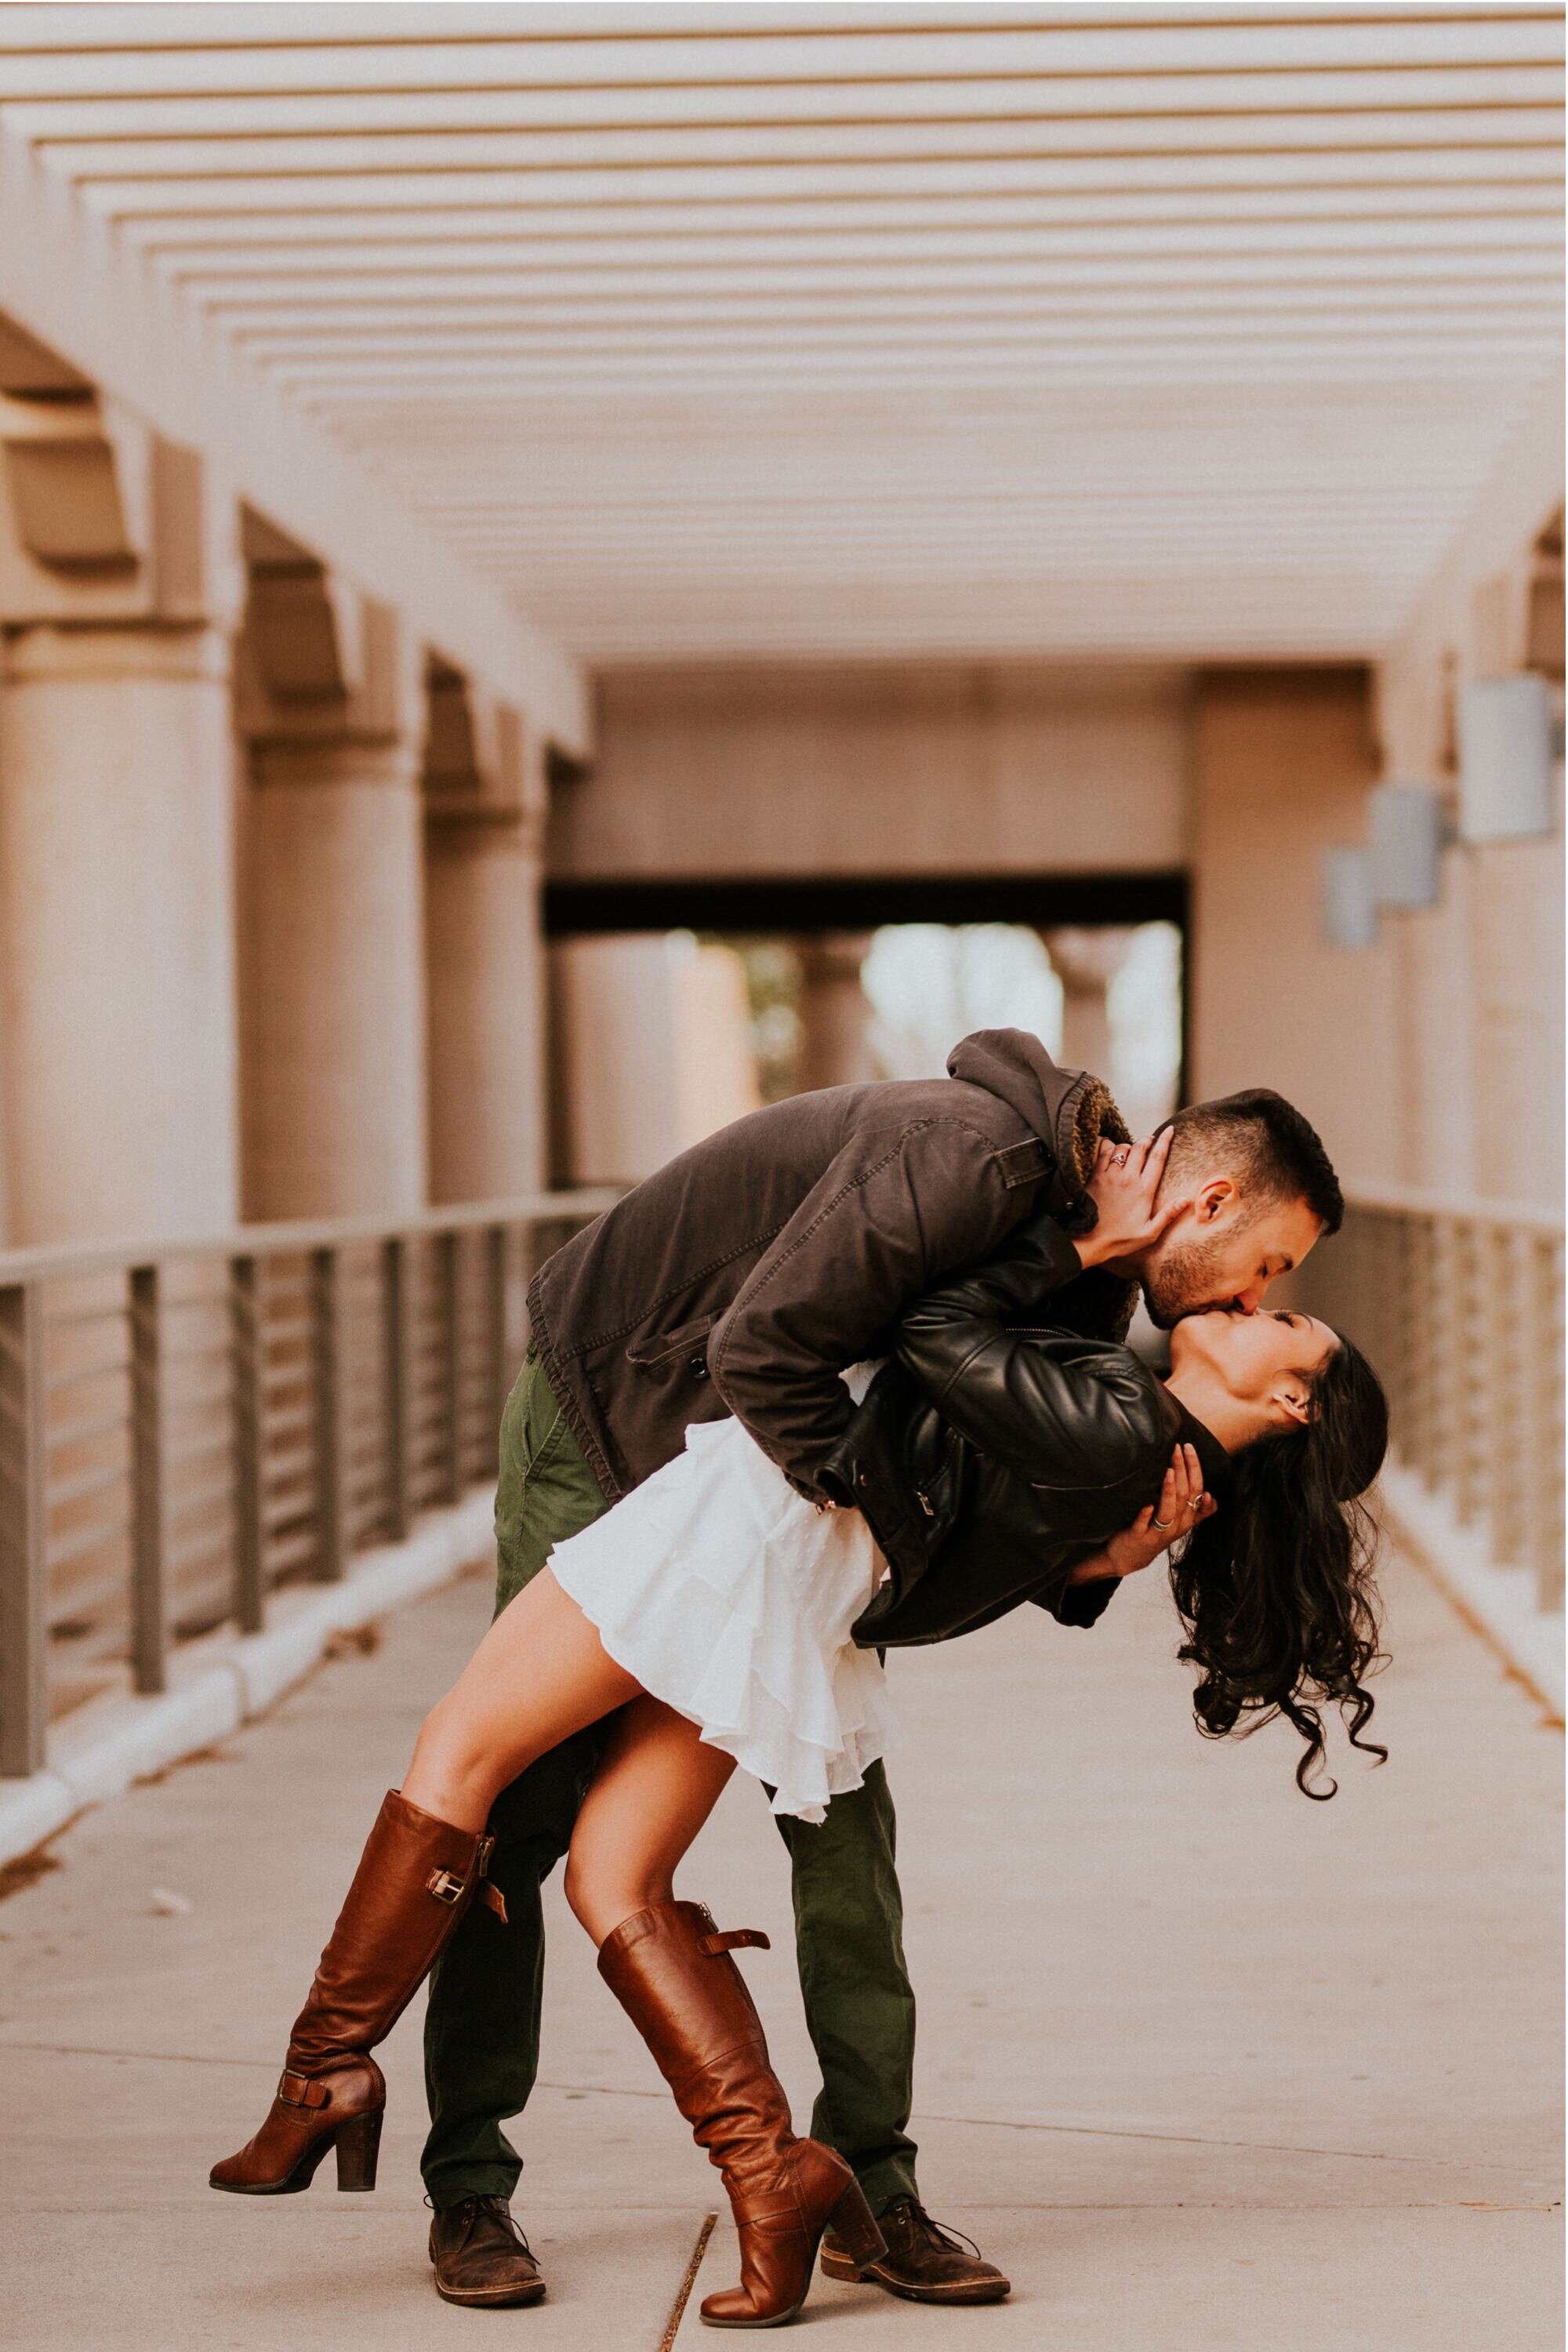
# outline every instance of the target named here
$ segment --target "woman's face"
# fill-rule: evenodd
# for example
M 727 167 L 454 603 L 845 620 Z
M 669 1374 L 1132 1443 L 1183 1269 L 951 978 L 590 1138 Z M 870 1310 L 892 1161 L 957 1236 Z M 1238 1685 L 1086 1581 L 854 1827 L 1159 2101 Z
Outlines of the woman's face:
M 1339 1343 L 1337 1335 L 1324 1323 L 1306 1314 L 1286 1309 L 1265 1310 L 1250 1315 L 1231 1308 L 1192 1315 L 1176 1323 L 1170 1334 L 1173 1372 L 1196 1361 L 1203 1361 L 1238 1403 L 1254 1408 L 1269 1420 L 1284 1423 L 1308 1418 L 1310 1381 Z

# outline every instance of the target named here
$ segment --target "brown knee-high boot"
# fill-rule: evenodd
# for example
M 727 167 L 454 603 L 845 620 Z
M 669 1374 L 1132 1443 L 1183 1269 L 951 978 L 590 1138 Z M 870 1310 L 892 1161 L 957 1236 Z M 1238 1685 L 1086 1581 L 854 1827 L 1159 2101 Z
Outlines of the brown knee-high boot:
M 741 2242 L 742 2284 L 704 2300 L 700 2315 L 710 2326 L 772 2326 L 793 2317 L 804 2303 L 820 2240 L 829 2221 L 859 2269 L 870 2266 L 886 2249 L 849 2165 L 814 2139 L 795 2137 L 784 2093 L 770 2065 L 762 2023 L 730 1952 L 739 1946 L 769 1944 L 757 1930 L 718 1932 L 705 1906 L 670 1900 L 652 1905 L 621 1923 L 600 1948 L 599 1969 L 647 2045 L 700 2146 L 722 2173 Z
M 483 1882 L 492 1840 L 441 1822 L 391 1790 L 384 1799 L 304 2006 L 294 2024 L 277 2095 L 261 2128 L 238 2154 L 216 2165 L 209 2177 L 213 2188 L 246 2194 L 288 2194 L 305 2189 L 330 2147 L 336 2146 L 339 2189 L 374 2189 L 384 2093 L 384 2076 L 369 2052 L 387 2036 L 429 1971 L 477 1892 L 504 1916 L 500 1895 Z

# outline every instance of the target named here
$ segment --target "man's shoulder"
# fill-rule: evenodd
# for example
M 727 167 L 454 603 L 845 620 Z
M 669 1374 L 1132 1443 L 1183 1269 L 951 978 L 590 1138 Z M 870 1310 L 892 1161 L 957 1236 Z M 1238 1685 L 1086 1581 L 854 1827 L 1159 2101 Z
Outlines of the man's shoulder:
M 874 1081 L 853 1090 L 857 1098 L 850 1114 L 854 1127 L 900 1134 L 921 1127 L 944 1126 L 967 1131 L 980 1149 L 1002 1150 L 1041 1139 L 1021 1113 L 986 1088 L 948 1076 L 934 1078 Z

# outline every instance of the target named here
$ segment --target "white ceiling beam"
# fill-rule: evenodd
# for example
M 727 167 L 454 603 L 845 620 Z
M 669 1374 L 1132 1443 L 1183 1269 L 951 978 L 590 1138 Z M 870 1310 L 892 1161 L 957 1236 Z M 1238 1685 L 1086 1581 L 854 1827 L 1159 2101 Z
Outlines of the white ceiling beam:
M 126 281 L 116 249 L 14 138 L 0 117 L 0 308 L 135 409 L 170 438 L 203 451 L 219 477 L 281 527 L 352 576 L 364 590 L 395 604 L 416 633 L 440 643 L 503 690 L 510 690 L 572 751 L 585 747 L 589 719 L 582 674 L 562 649 L 468 573 L 446 549 L 385 496 L 371 496 L 356 469 L 253 375 L 230 369 L 178 311 L 149 300 L 148 288 Z
M 552 203 L 588 205 L 620 215 L 657 203 L 728 209 L 784 201 L 849 205 L 863 200 L 921 202 L 974 193 L 976 175 L 972 157 L 930 155 L 667 164 L 642 163 L 616 169 L 553 162 L 532 169 L 397 172 L 385 176 L 240 180 L 117 184 L 108 180 L 82 189 L 83 199 L 115 223 L 177 226 L 195 214 L 206 224 L 261 215 L 294 227 L 313 211 L 353 216 L 370 208 L 423 226 L 485 206 L 504 212 Z M 1471 121 L 1463 142 L 1269 152 L 1215 146 L 1195 152 L 989 154 L 984 160 L 984 189 L 996 195 L 1109 197 L 1263 189 L 1284 194 L 1297 188 L 1496 184 L 1562 185 L 1562 137 L 1552 134 L 1524 143 L 1488 144 Z
M 271 94 L 509 88 L 520 79 L 573 89 L 668 79 L 686 84 L 803 79 L 820 82 L 899 75 L 944 79 L 971 73 L 1111 75 L 1133 59 L 1153 69 L 1366 70 L 1416 62 L 1432 68 L 1548 60 L 1561 53 L 1561 16 L 1554 10 L 1426 12 L 1418 17 L 1312 11 L 1129 9 L 1086 23 L 1067 13 L 1028 26 L 1016 19 L 901 27 L 890 13 L 873 29 L 865 19 L 829 37 L 813 36 L 802 11 L 782 33 L 734 22 L 719 37 L 679 32 L 668 10 L 637 40 L 618 40 L 604 9 L 578 13 L 571 39 L 552 41 L 522 26 L 501 39 L 461 36 L 457 8 L 446 8 L 423 38 L 412 33 L 413 9 L 399 9 L 401 41 L 388 41 L 386 16 L 372 28 L 362 12 L 347 37 L 321 37 L 330 9 L 311 7 L 308 40 L 302 10 L 274 21 L 270 41 L 254 16 L 228 47 L 214 36 L 221 8 L 205 5 L 198 29 L 187 8 L 162 47 L 138 40 L 133 6 L 110 10 L 95 37 L 90 11 L 11 7 L 0 13 L 0 55 L 7 56 L 7 84 L 22 99 L 63 100 L 104 90 L 153 102 L 260 89 Z
M 552 127 L 436 137 L 410 133 L 372 139 L 352 129 L 337 139 L 285 135 L 265 141 L 62 142 L 46 150 L 50 167 L 83 186 L 99 184 L 110 192 L 197 181 L 210 187 L 289 179 L 350 182 L 434 171 L 454 180 L 502 170 L 800 163 L 1044 161 L 1068 155 L 1104 158 L 1146 155 L 1208 159 L 1225 152 L 1261 156 L 1317 151 L 1342 155 L 1461 145 L 1473 153 L 1552 144 L 1560 135 L 1561 108 L 1544 94 L 1538 101 L 1468 110 L 1426 101 L 1389 109 L 1190 112 L 1172 107 L 1083 116 L 1028 114 L 1009 119 L 792 121 L 658 126 L 631 122 L 622 129 Z
M 498 89 L 381 93 L 363 88 L 339 96 L 283 96 L 251 91 L 227 99 L 164 100 L 103 97 L 85 105 L 13 103 L 9 110 L 20 135 L 67 155 L 94 143 L 206 147 L 216 141 L 384 138 L 395 133 L 454 136 L 504 131 L 763 125 L 895 121 L 920 123 L 1181 113 L 1206 117 L 1330 112 L 1552 105 L 1561 79 L 1561 58 L 1453 68 L 1437 75 L 1424 66 L 1323 71 L 1149 70 L 1141 58 L 1124 57 L 1119 68 L 1082 77 L 1042 74 L 984 78 L 973 71 L 909 81 L 886 77 L 836 83 L 797 78 L 787 82 L 571 87 L 551 82 Z

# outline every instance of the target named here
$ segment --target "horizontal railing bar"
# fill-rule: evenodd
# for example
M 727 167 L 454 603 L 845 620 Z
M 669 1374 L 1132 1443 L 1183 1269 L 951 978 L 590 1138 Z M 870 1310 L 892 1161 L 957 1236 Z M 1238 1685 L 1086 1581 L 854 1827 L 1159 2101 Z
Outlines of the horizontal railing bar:
M 51 1632 L 51 1643 L 68 1644 L 63 1660 L 72 1668 L 97 1664 L 107 1657 L 124 1651 L 128 1643 L 128 1626 L 125 1621 L 106 1622 L 79 1636 Z
M 128 1312 L 128 1303 L 122 1297 L 110 1304 L 89 1308 L 63 1310 L 52 1309 L 47 1310 L 45 1318 L 46 1329 L 50 1332 L 113 1321 L 124 1322 Z
M 311 1426 L 314 1417 L 310 1404 L 300 1404 L 268 1412 L 265 1422 L 265 1432 L 270 1452 L 270 1442 L 291 1435 L 296 1432 Z
M 1457 1219 L 1474 1223 L 1503 1225 L 1547 1238 L 1562 1238 L 1565 1227 L 1562 1213 L 1491 1199 L 1471 1198 L 1465 1195 L 1402 1191 L 1356 1185 L 1344 1188 L 1347 1207 L 1390 1214 Z
M 611 1208 L 622 1195 L 620 1188 L 605 1187 L 527 1195 L 479 1203 L 457 1204 L 390 1222 L 375 1217 L 235 1227 L 199 1236 L 171 1236 L 0 1251 L 0 1286 L 137 1266 L 235 1256 L 271 1257 L 323 1248 L 344 1248 L 400 1236 L 412 1239 L 484 1228 L 557 1222 L 580 1224 Z
M 165 1557 L 167 1571 L 174 1577 L 199 1561 L 226 1554 L 228 1538 L 226 1529 L 199 1531 L 167 1548 Z M 179 1596 L 182 1608 L 188 1611 L 196 1596 L 188 1593 Z
M 266 1549 L 265 1564 L 269 1580 L 273 1580 L 300 1561 L 317 1558 L 320 1551 L 320 1536 L 313 1527 L 286 1538 L 270 1541 Z
M 51 1576 L 110 1542 L 129 1540 L 132 1527 L 128 1519 L 116 1523 L 102 1523 L 58 1539 L 50 1539 L 47 1547 L 47 1562 Z
M 277 1506 L 300 1495 L 312 1492 L 310 1476 L 314 1465 L 314 1448 L 295 1448 L 288 1454 L 266 1459 L 263 1465 L 263 1484 L 271 1506 Z
M 47 1500 L 51 1510 L 100 1491 L 112 1485 L 128 1483 L 131 1474 L 130 1461 L 110 1467 L 76 1474 L 66 1478 L 48 1482 Z
M 164 1463 L 171 1466 L 203 1458 L 215 1453 L 230 1451 L 233 1442 L 232 1433 L 226 1426 L 209 1435 L 191 1438 L 168 1446 L 164 1450 Z
M 96 1381 L 126 1376 L 130 1370 L 129 1358 L 110 1362 L 47 1374 L 44 1384 L 46 1392 L 53 1394 Z
M 165 1519 L 170 1521 L 187 1516 L 219 1500 L 228 1504 L 233 1499 L 233 1480 L 226 1476 L 221 1480 L 206 1482 L 203 1486 L 167 1497 L 164 1506 Z
M 48 1450 L 128 1429 L 130 1416 L 128 1409 L 105 1414 L 85 1416 L 76 1421 L 46 1429 L 45 1444 Z

